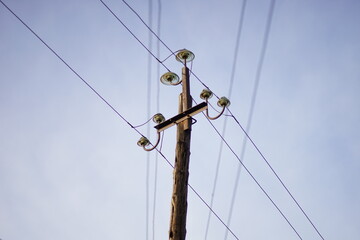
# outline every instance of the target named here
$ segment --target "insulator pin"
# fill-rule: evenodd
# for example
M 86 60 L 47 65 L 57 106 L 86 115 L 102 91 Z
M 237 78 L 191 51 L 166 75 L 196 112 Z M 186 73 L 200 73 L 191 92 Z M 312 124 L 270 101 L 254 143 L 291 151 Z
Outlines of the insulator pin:
M 225 97 L 222 97 L 218 100 L 217 105 L 220 107 L 225 107 L 223 108 L 230 106 L 230 100 Z
M 160 113 L 158 113 L 154 115 L 153 118 L 153 122 L 159 124 L 165 121 L 165 117 Z
M 206 100 L 210 99 L 213 95 L 212 91 L 208 89 L 203 89 L 200 95 L 200 98 L 204 100 Z
M 150 141 L 145 137 L 141 137 L 137 143 L 138 146 L 140 147 L 144 147 L 149 145 L 150 143 Z

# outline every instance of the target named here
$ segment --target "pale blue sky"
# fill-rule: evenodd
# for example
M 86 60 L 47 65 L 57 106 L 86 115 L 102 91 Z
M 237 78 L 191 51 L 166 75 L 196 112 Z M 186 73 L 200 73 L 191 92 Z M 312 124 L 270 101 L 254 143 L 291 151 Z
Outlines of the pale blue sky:
M 147 153 L 136 145 L 139 135 L 125 123 L 108 107 L 13 16 L 0 3 L 0 238 L 4 240 L 25 239 L 68 239 L 146 239 L 146 165 Z M 360 189 L 359 185 L 360 155 L 360 67 L 360 1 L 307 1 L 283 0 L 276 2 L 271 30 L 250 134 L 254 140 L 322 234 L 326 240 L 360 239 Z M 99 1 L 70 0 L 32 1 L 4 1 L 132 124 L 137 125 L 147 121 L 147 69 L 148 53 L 110 14 Z M 192 70 L 219 96 L 227 96 L 242 0 L 179 1 L 162 1 L 161 39 L 173 50 L 188 48 L 196 54 Z M 261 239 L 278 240 L 299 239 L 244 170 L 241 174 L 231 227 L 239 239 Z M 246 125 L 250 102 L 270 1 L 255 0 L 247 3 L 230 108 L 242 124 Z M 199 115 L 193 129 L 190 171 L 190 184 L 210 203 L 220 139 L 203 116 Z M 320 239 L 309 223 L 286 194 L 252 146 L 248 144 L 244 162 L 289 219 L 304 239 Z M 172 181 L 172 170 L 163 159 L 159 157 L 155 227 L 155 239 L 166 239 L 168 235 Z M 224 147 L 213 208 L 223 220 L 227 220 L 238 160 Z M 208 210 L 193 193 L 189 191 L 187 239 L 204 239 Z M 148 44 L 148 31 L 144 26 L 121 1 L 110 0 L 105 1 L 144 43 Z M 160 85 L 160 110 L 167 118 L 177 114 L 177 98 L 182 88 Z M 244 135 L 232 119 L 228 119 L 226 139 L 239 155 Z M 175 143 L 175 127 L 166 131 L 162 151 L 169 160 L 173 162 Z M 150 152 L 150 198 L 149 239 L 152 239 L 152 219 L 154 186 L 155 152 Z M 212 216 L 208 240 L 224 239 L 225 229 L 216 218 Z M 156 114 L 157 64 L 153 59 L 151 81 L 151 113 Z M 128 2 L 144 19 L 148 20 L 148 1 L 133 0 Z M 191 78 L 192 96 L 199 102 L 199 95 L 203 87 L 195 78 Z M 180 74 L 181 66 L 173 57 L 164 63 L 173 71 Z M 154 25 L 157 17 L 157 1 L 153 1 Z M 161 45 L 161 59 L 169 55 L 168 50 Z M 213 123 L 222 130 L 223 117 Z M 146 126 L 138 130 L 145 134 Z M 149 137 L 155 139 L 155 129 Z M 159 73 L 166 73 L 162 66 Z

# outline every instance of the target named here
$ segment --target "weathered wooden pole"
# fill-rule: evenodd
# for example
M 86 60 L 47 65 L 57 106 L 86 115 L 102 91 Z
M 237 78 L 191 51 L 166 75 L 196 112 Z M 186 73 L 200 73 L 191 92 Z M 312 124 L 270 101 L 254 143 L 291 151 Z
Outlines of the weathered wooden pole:
M 137 144 L 147 151 L 151 151 L 157 147 L 160 141 L 161 136 L 161 132 L 174 125 L 177 124 L 177 139 L 173 177 L 173 190 L 171 204 L 171 212 L 169 236 L 169 240 L 185 240 L 186 234 L 187 200 L 189 171 L 190 149 L 191 134 L 192 116 L 206 110 L 206 115 L 209 119 L 214 120 L 220 117 L 231 102 L 226 97 L 219 98 L 218 105 L 224 108 L 216 117 L 210 117 L 208 113 L 208 100 L 214 94 L 207 88 L 200 93 L 200 98 L 206 101 L 192 107 L 192 98 L 190 94 L 189 70 L 185 64 L 194 60 L 195 55 L 190 51 L 185 49 L 177 51 L 176 60 L 183 63 L 182 74 L 182 78 L 181 82 L 178 76 L 174 73 L 169 71 L 161 76 L 160 81 L 166 85 L 178 85 L 182 83 L 182 92 L 179 97 L 179 114 L 166 120 L 160 112 L 153 117 L 154 122 L 159 123 L 154 127 L 157 129 L 158 137 L 156 144 L 151 144 L 153 147 L 147 148 L 150 142 L 146 137 L 142 136 Z
M 171 213 L 169 237 L 170 240 L 185 240 L 186 232 L 187 201 L 189 169 L 190 150 L 191 128 L 191 117 L 177 124 L 177 141 L 175 159 L 175 163 L 173 175 L 173 189 L 171 207 Z M 182 113 L 192 107 L 192 98 L 190 94 L 189 69 L 185 66 L 182 70 L 182 92 L 179 98 L 179 113 Z

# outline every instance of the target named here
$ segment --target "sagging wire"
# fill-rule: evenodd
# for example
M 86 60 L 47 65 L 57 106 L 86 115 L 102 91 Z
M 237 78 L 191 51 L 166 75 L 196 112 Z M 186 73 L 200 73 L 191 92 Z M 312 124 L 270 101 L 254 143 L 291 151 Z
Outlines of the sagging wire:
M 212 109 L 218 113 L 222 113 L 214 107 L 209 101 L 208 104 Z M 232 115 L 223 113 L 222 115 L 228 117 L 234 117 Z
M 292 229 L 301 240 L 302 240 L 302 238 L 295 228 L 281 210 L 273 200 L 267 192 L 258 181 L 250 171 L 239 157 L 232 148 L 222 135 L 220 133 L 214 125 L 206 115 L 207 114 L 203 113 L 206 118 L 211 125 L 222 140 L 229 149 L 237 159 L 242 166 L 250 176 L 256 184 L 262 191 L 267 197 L 273 205 L 278 211 Z
M 154 116 L 151 117 L 151 118 L 144 123 L 139 125 L 133 126 L 131 127 L 133 128 L 137 128 L 141 127 L 145 125 L 152 120 Z

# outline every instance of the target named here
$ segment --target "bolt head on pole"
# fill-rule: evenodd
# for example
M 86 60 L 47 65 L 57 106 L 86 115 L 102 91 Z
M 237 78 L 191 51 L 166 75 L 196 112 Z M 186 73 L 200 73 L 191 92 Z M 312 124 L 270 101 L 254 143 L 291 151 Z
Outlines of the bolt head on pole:
M 178 75 L 172 72 L 168 72 L 164 74 L 163 74 L 160 79 L 161 82 L 166 85 L 178 85 L 180 83 L 180 79 Z
M 195 57 L 195 55 L 190 51 L 186 49 L 185 49 L 178 51 L 178 53 L 176 55 L 176 60 L 185 64 L 192 61 Z

